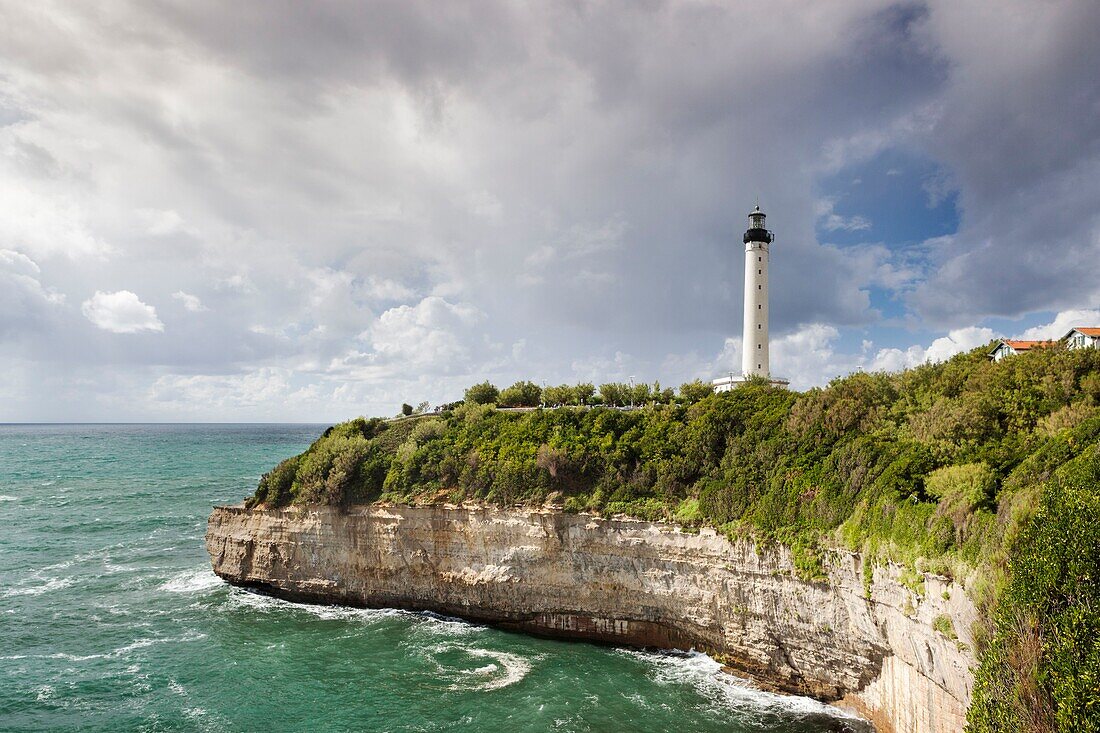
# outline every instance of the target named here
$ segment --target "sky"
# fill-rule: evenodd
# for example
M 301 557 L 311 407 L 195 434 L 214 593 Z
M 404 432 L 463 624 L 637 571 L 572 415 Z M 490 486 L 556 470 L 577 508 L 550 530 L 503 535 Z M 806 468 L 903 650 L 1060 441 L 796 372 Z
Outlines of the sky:
M 1057 337 L 1074 326 L 1100 323 L 1100 2 L 1013 0 L 684 2 L 510 2 L 213 0 L 68 2 L 0 0 L 0 421 L 325 421 L 395 413 L 403 403 L 452 401 L 474 382 L 660 381 L 665 386 L 739 370 L 744 228 L 758 200 L 773 231 L 771 291 L 772 371 L 805 390 L 855 370 L 893 370 L 944 358 L 1003 336 Z

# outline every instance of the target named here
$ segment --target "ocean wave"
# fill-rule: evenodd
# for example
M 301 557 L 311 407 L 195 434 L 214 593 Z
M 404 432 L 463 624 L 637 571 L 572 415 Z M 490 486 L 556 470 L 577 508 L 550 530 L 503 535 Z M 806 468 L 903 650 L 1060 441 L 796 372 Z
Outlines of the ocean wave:
M 193 705 L 190 694 L 186 687 L 174 679 L 169 679 L 168 689 L 183 700 L 185 704 L 182 708 L 183 715 L 205 731 L 220 731 L 228 729 L 227 721 L 220 719 L 220 716 L 213 715 L 204 707 Z
M 8 495 L 0 495 L 0 502 L 13 502 L 21 500 L 19 497 Z
M 703 653 L 655 652 L 625 649 L 618 652 L 640 659 L 652 667 L 654 680 L 661 685 L 685 685 L 693 687 L 705 698 L 737 715 L 740 719 L 761 724 L 765 718 L 776 716 L 812 719 L 816 717 L 849 719 L 858 725 L 852 730 L 862 730 L 863 720 L 850 712 L 806 697 L 773 693 L 760 690 L 750 681 L 724 672 L 721 664 Z
M 308 614 L 323 620 L 359 620 L 374 621 L 383 618 L 405 615 L 407 612 L 394 609 L 369 609 L 346 606 L 313 604 L 288 601 L 269 595 L 249 590 L 233 587 L 230 594 L 230 602 L 234 605 L 251 609 L 264 613 L 273 612 L 287 612 Z
M 52 591 L 59 590 L 71 586 L 76 581 L 72 578 L 65 578 L 53 578 L 46 580 L 45 584 L 32 586 L 22 585 L 8 589 L 0 593 L 0 597 L 29 596 L 35 596 Z
M 432 636 L 463 636 L 480 633 L 486 631 L 488 627 L 472 623 L 456 617 L 446 616 L 426 611 L 419 612 L 405 612 L 409 615 L 426 623 L 418 624 L 416 631 Z
M 159 590 L 174 593 L 198 593 L 225 585 L 224 581 L 215 574 L 207 565 L 206 567 L 181 572 L 176 574 L 159 586 Z
M 403 618 L 418 623 L 412 632 L 422 632 L 432 636 L 458 636 L 483 631 L 485 627 L 474 625 L 455 617 L 444 616 L 430 612 L 421 612 L 387 608 L 379 609 L 337 605 L 312 604 L 285 600 L 271 595 L 237 587 L 231 587 L 229 599 L 232 605 L 256 610 L 263 613 L 274 612 L 293 612 L 307 614 L 326 621 L 337 620 L 372 622 L 390 618 Z
M 457 691 L 488 691 L 500 689 L 514 684 L 525 678 L 532 668 L 532 661 L 514 653 L 448 644 L 441 644 L 427 650 L 442 678 L 459 678 L 447 688 Z M 467 667 L 462 663 L 473 660 L 480 662 L 489 661 L 473 667 Z M 455 659 L 447 659 L 448 655 Z
M 45 572 L 66 569 L 74 565 L 83 564 L 95 560 L 101 561 L 105 563 L 110 562 L 110 551 L 125 548 L 129 545 L 125 542 L 118 542 L 78 554 L 68 559 L 61 562 L 42 567 L 38 572 Z
M 184 643 L 196 641 L 206 638 L 206 634 L 200 632 L 190 631 L 178 637 L 162 637 L 142 638 L 108 652 L 83 655 L 77 655 L 61 652 L 45 655 L 34 655 L 52 659 L 60 659 L 75 662 L 80 662 L 98 659 L 115 659 L 128 657 L 132 652 L 158 644 L 175 643 Z

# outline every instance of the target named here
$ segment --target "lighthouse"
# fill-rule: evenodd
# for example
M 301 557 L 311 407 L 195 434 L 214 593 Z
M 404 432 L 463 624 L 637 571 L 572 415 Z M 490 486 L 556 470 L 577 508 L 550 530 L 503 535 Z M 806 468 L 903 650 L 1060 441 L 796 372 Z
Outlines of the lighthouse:
M 713 380 L 715 391 L 726 391 L 751 378 L 764 378 L 776 386 L 787 386 L 788 380 L 772 377 L 770 371 L 769 336 L 769 265 L 770 249 L 774 236 L 766 227 L 766 216 L 758 204 L 748 216 L 749 225 L 743 236 L 745 269 L 744 274 L 744 302 L 741 375 L 736 375 L 731 371 L 728 376 Z
M 745 258 L 742 373 L 744 377 L 757 376 L 770 377 L 768 322 L 768 270 L 769 250 L 774 237 L 765 227 L 766 216 L 757 205 L 749 215 L 749 227 L 744 234 Z

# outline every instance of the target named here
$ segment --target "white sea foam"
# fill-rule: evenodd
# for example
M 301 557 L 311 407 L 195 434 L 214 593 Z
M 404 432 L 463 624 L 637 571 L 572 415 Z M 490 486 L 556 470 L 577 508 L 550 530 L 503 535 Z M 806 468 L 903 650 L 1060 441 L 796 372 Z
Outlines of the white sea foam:
M 223 585 L 226 583 L 211 571 L 209 567 L 184 571 L 173 576 L 159 587 L 160 590 L 173 593 L 200 593 Z
M 450 668 L 436 659 L 434 661 L 441 674 L 447 676 L 458 676 L 459 680 L 448 687 L 453 690 L 464 691 L 489 691 L 507 687 L 524 679 L 532 667 L 531 661 L 517 654 L 478 648 L 472 648 L 449 644 L 441 644 L 429 650 L 436 655 L 456 651 L 477 659 L 489 660 L 490 663 L 470 669 L 458 669 Z
M 416 631 L 425 633 L 431 636 L 464 636 L 484 632 L 488 627 L 476 625 L 456 617 L 444 616 L 430 612 L 410 612 L 410 615 L 426 622 L 417 626 Z
M 482 629 L 459 619 L 423 612 L 414 612 L 397 609 L 378 609 L 336 605 L 326 605 L 287 601 L 270 595 L 232 586 L 230 593 L 230 603 L 264 612 L 294 612 L 308 614 L 322 620 L 340 620 L 373 622 L 386 618 L 401 617 L 426 622 L 416 628 L 431 634 L 450 635 L 461 635 Z
M 696 652 L 686 653 L 652 652 L 622 649 L 620 652 L 642 660 L 652 666 L 654 680 L 661 685 L 688 685 L 693 687 L 704 697 L 736 714 L 741 720 L 759 722 L 762 716 L 780 715 L 786 717 L 793 715 L 799 717 L 824 716 L 861 721 L 858 717 L 848 711 L 805 697 L 772 693 L 757 689 L 751 681 L 723 672 L 721 664 L 704 654 Z
M 84 655 L 76 655 L 60 652 L 46 655 L 46 658 L 57 659 L 62 659 L 67 661 L 80 662 L 96 659 L 115 659 L 128 657 L 132 652 L 158 644 L 173 643 L 181 643 L 197 641 L 207 637 L 205 633 L 190 631 L 178 637 L 160 637 L 139 639 L 109 652 Z
M 127 547 L 126 542 L 119 542 L 76 555 L 69 559 L 58 563 L 46 566 L 40 569 L 39 573 L 49 571 L 66 569 L 76 564 L 83 564 L 93 560 L 97 560 L 107 564 L 110 560 L 110 551 Z
M 407 612 L 391 609 L 366 609 L 347 606 L 337 606 L 292 602 L 275 597 L 239 588 L 232 588 L 230 598 L 233 604 L 256 610 L 264 613 L 277 611 L 305 613 L 323 620 L 360 620 L 373 621 L 387 617 L 403 615 Z
M 0 593 L 0 597 L 29 596 L 35 596 L 52 591 L 59 590 L 73 585 L 74 579 L 66 577 L 67 578 L 54 578 L 48 579 L 41 585 L 20 585 L 6 590 Z
M 202 731 L 222 731 L 228 728 L 225 721 L 218 720 L 215 716 L 211 716 L 207 709 L 197 706 L 184 706 L 182 710 L 183 715 L 199 726 Z M 170 679 L 168 686 L 169 690 L 184 699 L 187 703 L 191 702 L 190 694 L 184 686 L 174 679 Z
M 8 495 L 0 495 L 0 502 L 11 502 L 20 501 L 19 497 Z

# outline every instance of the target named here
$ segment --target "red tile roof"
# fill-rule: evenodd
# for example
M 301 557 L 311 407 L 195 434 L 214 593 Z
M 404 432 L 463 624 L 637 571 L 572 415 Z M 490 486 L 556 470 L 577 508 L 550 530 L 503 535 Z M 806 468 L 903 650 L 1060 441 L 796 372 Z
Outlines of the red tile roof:
M 1041 348 L 1053 346 L 1056 342 L 1054 341 L 1032 340 L 1020 340 L 1006 339 L 1002 341 L 1017 351 L 1025 351 L 1034 348 Z
M 1100 327 L 1078 327 L 1072 330 L 1074 330 L 1091 337 L 1100 337 Z

